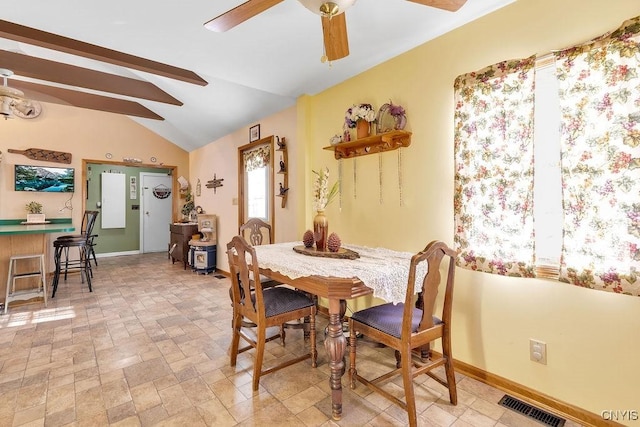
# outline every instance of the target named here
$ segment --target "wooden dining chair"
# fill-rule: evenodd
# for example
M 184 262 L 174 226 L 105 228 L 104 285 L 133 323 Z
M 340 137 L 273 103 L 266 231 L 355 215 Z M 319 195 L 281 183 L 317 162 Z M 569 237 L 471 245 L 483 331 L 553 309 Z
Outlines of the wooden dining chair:
M 255 250 L 242 236 L 235 236 L 227 245 L 227 250 L 232 286 L 233 309 L 232 336 L 230 351 L 230 365 L 235 367 L 238 354 L 252 348 L 256 350 L 253 373 L 253 391 L 258 390 L 260 377 L 311 357 L 311 364 L 315 369 L 317 362 L 315 321 L 316 307 L 314 301 L 305 294 L 285 286 L 278 286 L 264 289 L 259 281 L 254 281 L 251 277 L 259 277 L 259 271 L 258 262 Z M 310 352 L 286 361 L 264 370 L 262 366 L 265 347 L 267 340 L 267 329 L 308 315 L 310 319 Z M 244 317 L 255 324 L 255 328 L 246 328 L 241 325 Z M 245 340 L 249 345 L 240 348 L 240 339 Z
M 451 318 L 456 252 L 440 241 L 433 241 L 422 251 L 414 255 L 411 260 L 405 302 L 397 304 L 388 303 L 354 312 L 349 320 L 350 338 L 350 388 L 355 389 L 356 380 L 403 408 L 408 413 L 409 425 L 413 427 L 417 425 L 415 396 L 412 379 L 422 374 L 426 374 L 448 388 L 450 403 L 457 405 L 457 395 L 451 347 Z M 397 363 L 395 369 L 373 379 L 366 379 L 359 374 L 356 366 L 358 333 L 394 349 Z M 405 395 L 403 401 L 384 388 L 384 383 L 399 375 L 402 376 Z M 438 357 L 432 356 L 426 360 L 421 357 L 421 352 L 435 339 L 441 339 L 442 347 L 442 355 Z M 436 297 L 440 288 L 444 288 L 444 300 L 440 317 L 434 316 Z M 449 260 L 446 281 L 441 281 L 440 266 L 446 256 Z M 424 277 L 416 277 L 418 265 L 427 262 L 428 270 Z M 421 302 L 422 309 L 416 307 L 416 297 L 415 290 L 416 279 L 418 279 Z M 431 370 L 444 365 L 446 379 Z
M 270 224 L 259 218 L 249 218 L 246 222 L 239 227 L 239 234 L 253 246 L 273 243 L 272 228 Z M 265 276 L 261 275 L 260 278 L 263 288 L 267 287 L 280 285 L 281 283 L 271 279 Z

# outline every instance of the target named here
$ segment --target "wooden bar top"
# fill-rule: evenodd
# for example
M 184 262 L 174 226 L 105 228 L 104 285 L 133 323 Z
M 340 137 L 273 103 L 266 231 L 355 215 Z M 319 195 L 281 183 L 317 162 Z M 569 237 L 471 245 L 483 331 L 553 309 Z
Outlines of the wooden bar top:
M 20 224 L 26 220 L 20 219 L 0 220 L 0 235 L 14 235 L 31 234 L 54 233 L 66 233 L 75 231 L 75 229 L 70 218 L 55 218 L 48 220 L 51 223 L 43 224 Z

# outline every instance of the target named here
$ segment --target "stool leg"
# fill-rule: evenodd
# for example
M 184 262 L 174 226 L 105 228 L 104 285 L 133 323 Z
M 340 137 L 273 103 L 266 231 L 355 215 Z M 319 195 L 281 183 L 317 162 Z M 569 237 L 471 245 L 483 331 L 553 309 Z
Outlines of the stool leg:
M 65 283 L 67 280 L 68 265 L 69 257 L 69 247 L 65 247 L 64 249 L 65 255 L 65 270 L 64 277 Z
M 55 269 L 53 281 L 52 286 L 52 294 L 51 298 L 54 298 L 57 288 L 59 281 L 61 269 L 61 256 L 63 248 L 61 247 L 55 247 L 54 262 L 55 260 Z
M 47 307 L 47 289 L 46 282 L 45 265 L 44 254 L 40 256 L 40 267 L 41 275 L 42 287 L 42 291 L 44 302 L 44 306 Z
M 84 267 L 85 275 L 87 279 L 87 283 L 89 288 L 89 291 L 92 292 L 92 282 L 91 284 L 92 273 L 90 256 L 89 252 L 89 248 L 85 246 L 81 248 L 82 253 L 81 262 Z
M 7 314 L 9 296 L 11 283 L 12 283 L 13 270 L 14 260 L 10 258 L 8 273 L 6 290 L 6 294 L 4 308 L 4 314 Z

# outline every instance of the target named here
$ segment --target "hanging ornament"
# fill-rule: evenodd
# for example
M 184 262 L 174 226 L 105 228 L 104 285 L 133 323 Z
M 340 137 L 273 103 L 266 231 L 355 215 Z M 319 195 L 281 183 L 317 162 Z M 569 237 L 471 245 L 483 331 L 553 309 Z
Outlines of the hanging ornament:
M 341 158 L 340 157 L 338 166 L 339 166 L 338 186 L 339 196 L 339 209 L 341 212 L 342 206 L 342 188 L 343 168 L 343 159 Z
M 355 158 L 354 157 L 353 176 L 353 188 L 354 199 L 358 198 L 357 197 L 357 193 L 356 191 L 357 185 L 357 163 Z
M 379 153 L 378 157 L 379 169 L 379 203 L 383 205 L 382 185 L 383 178 L 382 171 L 382 153 Z
M 400 206 L 403 206 L 402 182 L 402 158 L 401 156 L 402 148 L 398 148 L 398 175 L 399 195 L 399 200 Z

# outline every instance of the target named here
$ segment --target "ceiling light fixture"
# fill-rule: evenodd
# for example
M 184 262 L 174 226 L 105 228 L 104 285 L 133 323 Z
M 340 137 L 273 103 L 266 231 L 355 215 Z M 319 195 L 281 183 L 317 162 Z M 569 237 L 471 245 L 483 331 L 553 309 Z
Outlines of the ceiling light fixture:
M 298 0 L 301 4 L 314 13 L 322 16 L 330 18 L 344 12 L 347 9 L 355 4 L 357 0 L 335 0 L 331 1 L 321 0 Z
M 0 113 L 0 115 L 4 117 L 6 119 L 5 120 L 11 117 L 12 113 L 11 108 L 12 98 L 5 96 L 1 96 Z
M 35 109 L 31 102 L 27 100 L 19 102 L 15 103 L 14 103 L 13 107 L 21 113 L 26 116 L 30 116 L 34 115 L 35 111 Z
M 0 115 L 6 119 L 11 118 L 15 115 L 21 118 L 30 119 L 37 117 L 40 115 L 42 108 L 39 102 L 31 100 L 25 98 L 23 92 L 17 89 L 8 86 L 7 82 L 8 78 L 14 74 L 11 70 L 0 68 L 0 74 L 3 78 L 3 84 L 0 88 L 0 98 L 1 102 L 0 109 Z

